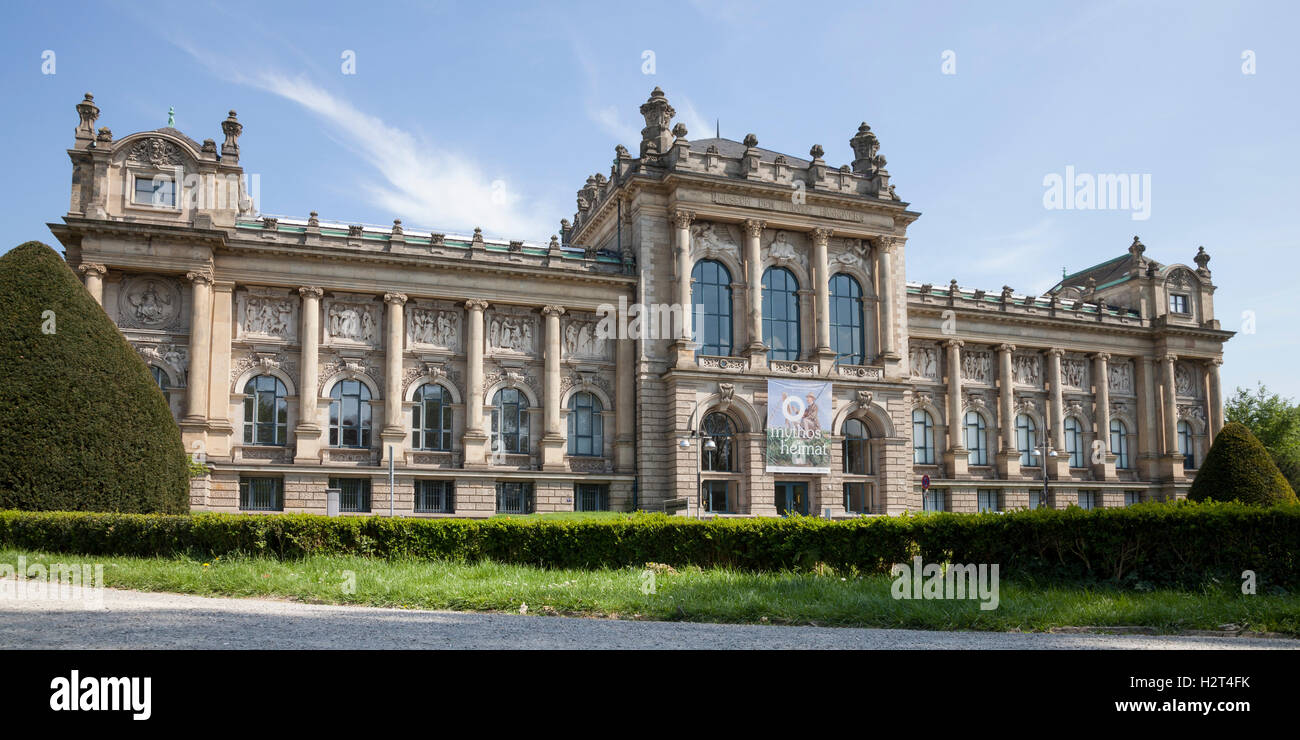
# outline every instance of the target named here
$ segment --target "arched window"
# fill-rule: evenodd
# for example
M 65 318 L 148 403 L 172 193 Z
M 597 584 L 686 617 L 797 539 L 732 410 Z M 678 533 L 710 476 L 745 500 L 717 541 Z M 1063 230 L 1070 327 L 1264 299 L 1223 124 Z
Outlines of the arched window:
M 915 409 L 912 416 L 914 456 L 914 464 L 920 464 L 931 465 L 935 464 L 935 453 L 934 424 L 931 415 L 923 409 Z
M 711 260 L 702 260 L 697 262 L 692 272 L 692 323 L 693 341 L 698 343 L 697 354 L 727 356 L 732 353 L 732 309 L 731 274 L 721 263 Z
M 1073 468 L 1081 468 L 1085 466 L 1085 460 L 1083 446 L 1083 434 L 1080 422 L 1074 417 L 1067 417 L 1064 422 L 1064 442 L 1066 451 L 1069 456 L 1069 466 Z
M 413 398 L 415 404 L 412 410 L 412 449 L 447 451 L 452 450 L 452 420 L 453 412 L 449 392 L 440 385 L 433 383 L 427 383 L 420 386 L 416 391 Z
M 1116 469 L 1128 469 L 1132 466 L 1130 462 L 1128 432 L 1126 424 L 1121 419 L 1110 419 L 1110 452 L 1116 455 Z
M 762 317 L 764 342 L 769 346 L 768 358 L 772 360 L 798 360 L 800 353 L 800 323 L 798 285 L 796 278 L 788 269 L 781 267 L 769 267 L 762 276 Z
M 169 388 L 169 382 L 166 372 L 161 368 L 154 365 L 150 365 L 151 374 L 160 389 L 164 391 L 164 396 Z
M 706 415 L 702 422 L 702 432 L 716 444 L 716 449 L 710 451 L 705 449 L 703 463 L 703 470 L 714 472 L 736 472 L 732 446 L 732 442 L 735 435 L 735 428 L 729 417 L 722 413 L 714 412 Z
M 869 431 L 866 425 L 859 419 L 849 419 L 844 423 L 842 448 L 843 472 L 849 474 L 868 475 L 872 474 L 873 469 L 869 445 Z
M 343 380 L 336 383 L 331 391 L 329 445 L 337 447 L 347 447 L 366 448 L 370 446 L 371 436 L 371 394 L 369 388 L 363 383 L 357 380 Z
M 1177 436 L 1178 450 L 1182 455 L 1184 460 L 1183 465 L 1185 469 L 1195 469 L 1195 457 L 1193 445 L 1193 436 L 1190 424 L 1186 421 L 1179 421 L 1177 424 Z
M 1039 465 L 1038 454 L 1038 442 L 1035 421 L 1028 414 L 1019 414 L 1016 418 L 1016 429 L 1017 447 L 1020 454 L 1020 465 L 1030 467 Z
M 965 437 L 965 444 L 969 452 L 969 465 L 984 466 L 989 465 L 986 423 L 982 415 L 975 411 L 968 411 L 964 417 Z
M 247 445 L 285 445 L 287 440 L 287 393 L 285 385 L 278 379 L 269 375 L 262 375 L 249 379 L 244 388 L 244 428 L 243 443 Z
M 847 274 L 839 273 L 831 278 L 829 286 L 829 309 L 831 346 L 838 361 L 844 364 L 865 365 L 865 347 L 862 290 L 857 280 Z
M 568 455 L 599 456 L 603 454 L 603 426 L 601 414 L 603 408 L 601 402 L 594 394 L 586 392 L 578 392 L 569 399 L 568 434 Z
M 494 393 L 492 404 L 491 430 L 496 442 L 491 449 L 496 452 L 525 454 L 529 452 L 529 438 L 528 401 L 526 396 L 517 389 L 505 388 Z

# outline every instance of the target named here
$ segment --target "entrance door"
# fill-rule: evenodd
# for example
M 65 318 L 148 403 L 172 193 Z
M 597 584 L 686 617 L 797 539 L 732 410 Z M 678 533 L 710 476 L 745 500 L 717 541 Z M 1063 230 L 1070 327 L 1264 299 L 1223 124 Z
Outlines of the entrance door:
M 775 482 L 775 500 L 778 515 L 787 516 L 795 514 L 808 516 L 808 484 L 804 482 Z

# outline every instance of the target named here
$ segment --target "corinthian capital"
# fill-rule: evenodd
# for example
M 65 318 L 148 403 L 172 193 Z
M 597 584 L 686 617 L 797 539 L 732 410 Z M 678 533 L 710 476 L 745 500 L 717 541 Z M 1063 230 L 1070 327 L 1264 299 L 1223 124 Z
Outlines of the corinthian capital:
M 674 225 L 677 229 L 685 229 L 693 222 L 695 215 L 693 212 L 681 209 L 677 209 L 672 214 L 672 218 Z
M 818 227 L 811 232 L 813 243 L 818 246 L 823 246 L 828 243 L 832 233 L 832 230 L 828 228 Z
M 323 294 L 322 288 L 315 286 L 302 286 L 297 290 L 304 299 L 309 298 L 320 299 Z
M 761 237 L 763 231 L 766 225 L 765 221 L 756 219 L 749 219 L 744 222 L 745 233 L 748 237 L 755 238 Z
M 874 246 L 883 254 L 891 255 L 901 241 L 897 237 L 889 236 L 879 236 L 874 239 Z

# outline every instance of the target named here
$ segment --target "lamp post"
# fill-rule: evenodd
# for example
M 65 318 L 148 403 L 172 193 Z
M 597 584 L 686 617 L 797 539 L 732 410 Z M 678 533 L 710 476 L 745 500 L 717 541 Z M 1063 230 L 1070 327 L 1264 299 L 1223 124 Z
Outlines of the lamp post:
M 1043 487 L 1040 502 L 1040 507 L 1047 507 L 1048 495 L 1048 457 L 1057 458 L 1057 452 L 1050 445 L 1050 430 L 1048 430 L 1044 443 L 1041 447 L 1042 453 L 1040 456 L 1042 461 Z
M 706 435 L 695 429 L 691 429 L 691 438 L 702 437 L 704 441 L 697 457 L 697 518 L 702 518 L 703 501 L 702 482 L 702 460 L 704 451 L 711 452 L 717 449 L 717 444 L 711 436 Z M 691 447 L 690 439 L 684 438 L 679 441 L 679 447 L 684 450 Z

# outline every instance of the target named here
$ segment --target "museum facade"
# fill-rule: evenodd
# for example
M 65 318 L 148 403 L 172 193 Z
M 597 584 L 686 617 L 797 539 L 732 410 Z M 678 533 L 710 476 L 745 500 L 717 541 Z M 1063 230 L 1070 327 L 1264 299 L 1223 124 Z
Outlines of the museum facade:
M 864 123 L 851 138 L 852 164 L 831 167 L 815 145 L 806 159 L 758 148 L 757 138 L 691 140 L 658 87 L 640 109 L 646 123 L 636 155 L 619 145 L 608 173 L 594 173 L 577 193 L 577 211 L 546 244 L 407 229 L 257 214 L 249 197 L 238 150 L 243 128 L 233 110 L 220 126 L 225 140 L 197 142 L 170 126 L 114 139 L 90 94 L 77 106 L 71 201 L 63 222 L 49 225 L 88 289 L 144 359 L 172 406 L 186 446 L 211 469 L 190 488 L 194 509 L 325 512 L 328 489 L 338 489 L 341 511 L 435 517 L 578 510 L 668 510 L 719 516 L 892 514 L 919 510 L 982 511 L 1044 506 L 1108 507 L 1183 496 L 1223 419 L 1218 370 L 1228 333 L 1215 321 L 1209 257 L 1202 248 L 1189 265 L 1156 263 L 1136 237 L 1120 256 L 1065 278 L 1043 296 L 907 282 L 907 227 L 920 216 L 896 195 L 876 136 Z M 773 465 L 773 418 L 790 388 L 803 423 L 825 440 L 820 464 Z

